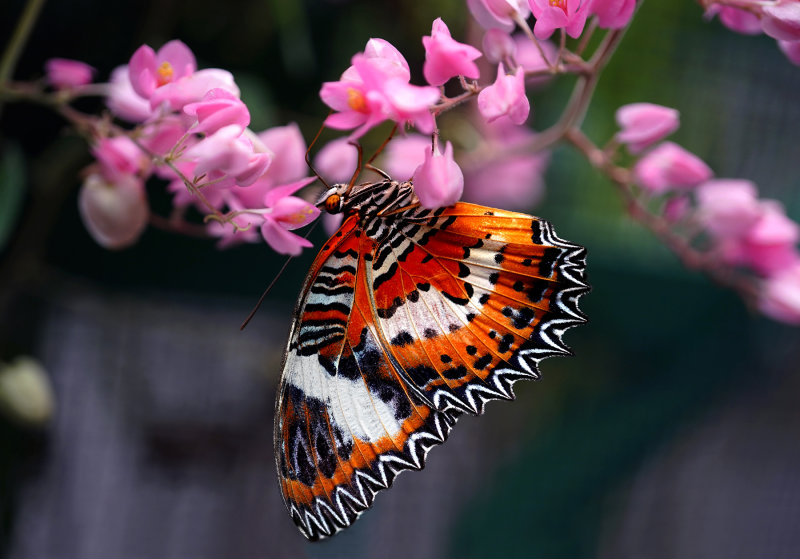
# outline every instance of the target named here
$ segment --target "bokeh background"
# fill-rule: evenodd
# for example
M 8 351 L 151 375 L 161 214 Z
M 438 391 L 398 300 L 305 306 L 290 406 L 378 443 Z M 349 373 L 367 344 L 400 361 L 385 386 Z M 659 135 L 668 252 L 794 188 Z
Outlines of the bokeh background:
M 90 161 L 84 144 L 54 115 L 37 106 L 7 105 L 0 117 L 1 201 L 13 224 L 0 254 L 0 360 L 31 354 L 44 364 L 56 400 L 52 419 L 36 428 L 0 416 L 0 556 L 39 559 L 275 557 L 540 557 L 544 558 L 797 557 L 800 552 L 800 337 L 797 330 L 751 314 L 736 297 L 686 269 L 648 234 L 627 219 L 614 189 L 567 146 L 553 151 L 544 202 L 529 210 L 554 222 L 560 235 L 588 246 L 591 292 L 582 303 L 592 322 L 566 335 L 576 357 L 544 362 L 542 382 L 517 384 L 517 402 L 490 404 L 484 417 L 462 419 L 447 444 L 431 452 L 425 472 L 402 475 L 355 526 L 328 542 L 308 545 L 289 520 L 277 490 L 272 453 L 272 410 L 281 357 L 294 302 L 314 251 L 293 262 L 246 331 L 237 328 L 283 260 L 261 244 L 220 252 L 211 243 L 149 230 L 133 249 L 108 253 L 93 243 L 79 221 L 76 205 L 79 170 Z M 201 66 L 232 70 L 252 111 L 255 131 L 296 120 L 310 140 L 327 112 L 317 95 L 321 81 L 336 79 L 370 36 L 388 39 L 405 54 L 421 84 L 422 37 L 440 15 L 458 38 L 474 35 L 461 0 L 311 0 L 146 1 L 50 0 L 15 73 L 20 80 L 40 77 L 45 59 L 55 56 L 85 60 L 104 77 L 144 42 L 155 46 L 179 37 L 195 51 Z M 683 125 L 673 139 L 704 158 L 721 177 L 745 177 L 759 184 L 763 196 L 783 200 L 790 216 L 800 219 L 800 69 L 791 65 L 768 37 L 741 37 L 702 19 L 701 8 L 688 0 L 646 0 L 600 83 L 584 129 L 599 143 L 614 134 L 613 111 L 626 102 L 647 101 L 679 108 Z M 564 80 L 532 95 L 534 128 L 555 120 L 571 85 Z M 7 0 L 0 5 L 0 39 L 6 43 L 24 2 Z M 165 211 L 169 200 L 153 192 L 153 207 Z

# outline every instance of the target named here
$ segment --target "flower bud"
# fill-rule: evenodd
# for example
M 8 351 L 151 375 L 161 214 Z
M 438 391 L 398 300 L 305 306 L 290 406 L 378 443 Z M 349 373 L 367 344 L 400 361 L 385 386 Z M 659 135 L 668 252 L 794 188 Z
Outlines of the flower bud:
M 133 175 L 120 176 L 114 183 L 106 182 L 99 174 L 91 174 L 86 180 L 80 190 L 78 202 L 81 217 L 88 231 L 98 244 L 108 249 L 120 249 L 134 244 L 146 227 L 149 216 L 149 210 L 142 180 Z
M 483 51 L 488 61 L 494 64 L 507 60 L 515 55 L 516 49 L 516 43 L 512 37 L 501 29 L 493 28 L 486 31 L 483 38 L 482 43 Z
M 795 325 L 800 325 L 800 262 L 791 267 L 765 280 L 762 285 L 762 291 L 758 305 L 761 312 L 767 316 L 782 322 Z
M 416 170 L 414 174 L 415 191 L 423 207 L 430 209 L 437 208 L 454 204 L 459 200 L 463 192 L 464 180 L 461 169 L 454 160 L 452 144 L 447 141 L 444 154 L 439 153 L 438 144 L 433 151 L 426 151 L 425 160 Z
M 79 87 L 91 83 L 94 72 L 94 68 L 80 61 L 60 58 L 53 58 L 46 61 L 45 68 L 48 82 L 57 89 L 69 89 Z
M 49 421 L 52 416 L 54 408 L 54 398 L 50 382 L 47 373 L 39 362 L 29 357 L 19 357 L 10 364 L 0 367 L 0 408 L 10 417 L 18 422 L 33 426 L 40 426 Z
M 791 41 L 796 41 L 800 40 L 800 3 L 795 0 L 780 0 L 774 4 L 767 4 L 762 7 L 762 16 L 761 23 L 764 33 L 778 40 Z
M 681 188 L 691 188 L 709 179 L 713 174 L 711 170 L 700 158 L 674 143 L 670 142 L 664 142 L 645 155 L 635 166 L 633 170 L 636 181 L 645 189 L 657 194 L 662 193 L 674 187 Z
M 507 116 L 509 120 L 515 124 L 520 125 L 526 121 L 530 112 L 530 104 L 525 92 L 524 73 L 521 67 L 517 68 L 515 74 L 506 76 L 502 62 L 498 67 L 498 74 L 495 82 L 480 92 L 478 96 L 478 106 L 479 110 L 487 122 L 491 123 L 501 117 Z
M 617 136 L 617 140 L 628 145 L 629 152 L 636 154 L 640 153 L 653 144 L 663 139 L 679 128 L 679 111 L 670 108 L 648 103 L 634 103 L 619 108 L 616 113 L 616 120 L 621 129 Z
M 431 35 L 422 37 L 426 55 L 422 71 L 427 82 L 434 86 L 444 85 L 450 79 L 457 76 L 462 76 L 472 79 L 477 79 L 480 74 L 478 67 L 473 61 L 481 56 L 481 52 L 472 46 L 455 41 L 452 37 L 447 26 L 441 18 L 437 18 L 432 25 Z

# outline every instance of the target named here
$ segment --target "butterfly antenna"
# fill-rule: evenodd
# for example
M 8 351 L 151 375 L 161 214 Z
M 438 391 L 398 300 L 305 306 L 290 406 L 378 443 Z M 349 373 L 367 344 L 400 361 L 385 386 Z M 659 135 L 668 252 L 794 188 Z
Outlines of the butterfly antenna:
M 287 267 L 289 263 L 294 257 L 294 256 L 289 255 L 286 260 L 276 275 L 262 294 L 254 307 L 240 326 L 240 330 L 244 330 L 260 308 L 265 298 L 274 286 Z M 307 239 L 314 230 L 319 221 L 315 221 L 303 237 Z
M 308 147 L 305 156 L 305 161 L 307 165 L 312 172 L 322 183 L 326 188 L 330 188 L 330 187 L 320 174 L 316 171 L 311 162 L 310 157 L 310 152 L 313 147 L 316 143 L 325 127 L 324 120 L 323 123 L 319 129 L 311 143 Z M 333 113 L 333 109 L 329 113 L 329 115 Z
M 398 126 L 395 122 L 395 124 L 387 137 L 378 149 L 370 158 L 367 162 L 366 165 L 367 168 L 373 170 L 378 170 L 372 166 L 373 161 L 381 154 L 384 149 L 392 139 L 397 130 Z
M 358 163 L 353 175 L 348 185 L 347 194 L 352 190 L 356 180 L 360 173 L 362 168 L 363 156 L 363 149 L 359 142 L 351 141 L 349 145 L 353 145 L 357 149 L 358 155 Z

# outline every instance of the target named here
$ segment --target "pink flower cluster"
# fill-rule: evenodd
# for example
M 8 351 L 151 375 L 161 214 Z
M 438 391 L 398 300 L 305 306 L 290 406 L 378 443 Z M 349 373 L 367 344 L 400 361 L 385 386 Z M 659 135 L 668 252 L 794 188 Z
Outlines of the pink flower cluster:
M 607 29 L 618 29 L 627 25 L 631 20 L 636 4 L 636 0 L 529 0 L 525 3 L 518 0 L 467 0 L 468 7 L 476 20 L 486 29 L 499 29 L 508 34 L 518 25 L 524 25 L 528 16 L 532 14 L 536 21 L 533 31 L 537 39 L 548 39 L 556 29 L 562 29 L 571 37 L 575 38 L 581 35 L 589 17 L 596 16 L 598 26 Z
M 633 177 L 645 193 L 670 196 L 663 207 L 664 217 L 677 226 L 691 224 L 690 231 L 699 227 L 708 243 L 708 255 L 724 265 L 743 269 L 756 276 L 762 285 L 759 307 L 768 316 L 789 323 L 800 324 L 800 253 L 796 247 L 800 237 L 800 226 L 787 217 L 779 201 L 759 199 L 757 188 L 752 182 L 738 179 L 712 179 L 713 172 L 700 158 L 674 143 L 661 141 L 678 127 L 678 112 L 671 108 L 640 103 L 619 108 L 616 119 L 622 128 L 615 138 L 626 145 L 632 153 L 639 153 L 660 141 L 642 155 L 633 168 Z
M 181 41 L 170 41 L 157 51 L 145 45 L 135 52 L 128 65 L 114 71 L 109 89 L 108 108 L 119 118 L 138 124 L 133 131 L 116 129 L 113 135 L 98 137 L 91 150 L 96 159 L 80 194 L 80 209 L 88 230 L 99 243 L 110 248 L 120 248 L 134 243 L 145 228 L 149 217 L 145 183 L 152 175 L 170 182 L 167 188 L 175 194 L 174 203 L 179 210 L 194 204 L 202 213 L 215 217 L 206 227 L 210 234 L 220 237 L 222 245 L 245 241 L 254 242 L 262 238 L 276 251 L 287 254 L 297 254 L 311 243 L 290 231 L 308 224 L 320 213 L 316 206 L 292 195 L 314 179 L 306 178 L 305 143 L 296 125 L 274 128 L 258 134 L 249 129 L 250 114 L 230 73 L 219 69 L 197 69 L 194 54 Z
M 763 33 L 775 39 L 779 47 L 793 64 L 800 65 L 800 3 L 796 0 L 713 0 L 703 3 L 707 6 L 706 17 L 718 16 L 722 24 L 730 29 L 743 34 L 754 35 Z

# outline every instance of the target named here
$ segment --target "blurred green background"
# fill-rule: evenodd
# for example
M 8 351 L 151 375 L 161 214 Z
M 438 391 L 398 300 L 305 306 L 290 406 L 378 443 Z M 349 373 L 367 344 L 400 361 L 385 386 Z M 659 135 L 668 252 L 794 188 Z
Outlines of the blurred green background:
M 57 413 L 51 426 L 32 430 L 0 417 L 0 556 L 37 557 L 132 557 L 199 557 L 238 556 L 397 557 L 795 557 L 800 539 L 790 528 L 800 517 L 800 481 L 796 437 L 800 432 L 797 331 L 751 314 L 736 297 L 681 266 L 663 247 L 627 218 L 613 188 L 568 147 L 556 148 L 548 172 L 546 201 L 530 211 L 555 223 L 560 236 L 588 246 L 591 292 L 582 303 L 591 323 L 566 335 L 577 356 L 544 362 L 542 382 L 517 385 L 517 403 L 490 405 L 486 418 L 462 420 L 465 436 L 432 452 L 428 470 L 438 461 L 449 466 L 408 476 L 429 477 L 428 485 L 402 478 L 356 526 L 326 544 L 306 545 L 288 523 L 261 526 L 265 540 L 232 547 L 140 547 L 124 538 L 102 545 L 88 541 L 38 548 L 30 543 L 29 500 L 38 486 L 57 487 L 74 479 L 51 468 L 83 433 L 58 430 L 64 407 L 83 405 L 63 380 L 82 373 L 55 369 L 46 357 L 55 340 L 71 340 L 71 329 L 52 330 L 53 311 L 99 297 L 101 312 L 106 301 L 169 301 L 181 313 L 200 313 L 207 307 L 233 309 L 214 328 L 221 333 L 201 341 L 212 354 L 220 338 L 231 336 L 283 259 L 260 244 L 218 252 L 211 243 L 148 230 L 135 248 L 108 253 L 93 243 L 79 221 L 76 205 L 79 170 L 90 161 L 84 144 L 54 115 L 39 107 L 15 103 L 4 108 L 0 121 L 3 161 L 0 199 L 5 209 L 19 207 L 0 257 L 0 360 L 27 353 L 42 356 L 55 385 Z M 328 112 L 317 96 L 321 82 L 336 79 L 370 37 L 386 38 L 406 54 L 415 83 L 421 83 L 422 35 L 429 34 L 432 19 L 442 16 L 457 39 L 467 37 L 468 15 L 463 1 L 272 0 L 220 2 L 55 0 L 47 3 L 14 76 L 21 80 L 41 77 L 44 60 L 56 56 L 84 60 L 98 69 L 101 80 L 144 42 L 156 47 L 178 37 L 194 50 L 200 66 L 231 70 L 253 115 L 254 131 L 296 120 L 309 140 Z M 600 83 L 583 129 L 600 144 L 614 133 L 613 112 L 622 104 L 644 100 L 680 109 L 682 125 L 673 139 L 706 160 L 720 177 L 746 177 L 757 182 L 764 197 L 782 199 L 790 216 L 800 219 L 800 104 L 800 69 L 789 64 L 770 38 L 739 36 L 703 19 L 700 7 L 687 0 L 646 0 Z M 276 368 L 295 297 L 313 256 L 312 250 L 289 266 L 248 331 L 271 348 L 265 364 L 264 415 L 255 415 L 266 436 L 252 440 L 240 432 L 230 436 L 244 446 L 260 445 L 266 483 L 273 483 L 269 435 Z M 563 80 L 532 95 L 534 129 L 552 123 L 569 94 L 569 82 Z M 61 523 L 66 515 L 78 515 L 74 539 L 88 538 L 85 522 L 103 523 L 102 517 L 43 505 L 37 523 Z M 9 0 L 0 5 L 0 39 L 7 40 L 24 2 Z M 437 537 L 418 536 L 414 517 L 445 510 L 447 518 L 437 518 Z M 224 362 L 213 381 L 185 377 L 200 397 L 226 378 Z M 420 483 L 419 501 L 389 501 L 388 495 Z M 210 524 L 219 541 L 241 537 L 241 527 Z M 184 444 L 160 436 L 153 452 L 162 458 Z M 101 452 L 89 459 L 99 473 L 113 471 Z M 139 360 L 138 338 L 116 360 Z M 264 506 L 283 515 L 281 501 L 273 490 Z M 135 392 L 125 392 L 126 405 L 145 415 Z M 169 200 L 153 189 L 153 208 L 165 212 Z M 102 324 L 129 328 L 126 316 L 114 315 Z M 160 529 L 137 528 L 137 537 L 159 539 Z M 218 448 L 199 435 L 192 444 Z M 311 238 L 319 246 L 324 234 L 318 230 Z

